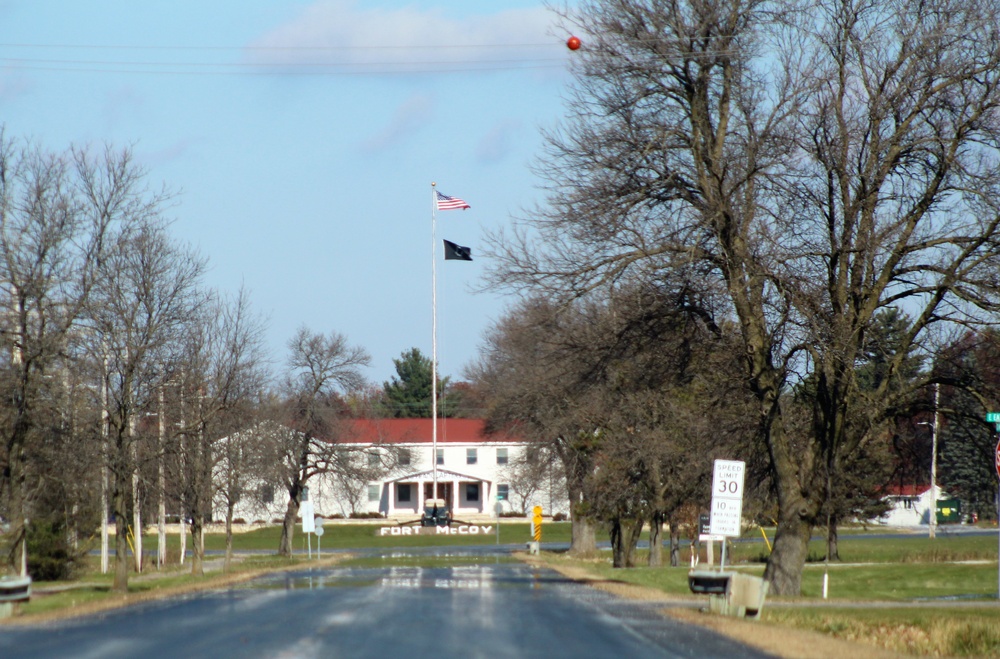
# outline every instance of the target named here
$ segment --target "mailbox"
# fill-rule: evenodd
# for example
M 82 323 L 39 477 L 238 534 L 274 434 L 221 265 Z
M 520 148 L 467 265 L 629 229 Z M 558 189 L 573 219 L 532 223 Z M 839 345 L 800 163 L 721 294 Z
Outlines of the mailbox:
M 31 590 L 31 577 L 5 577 L 0 578 L 0 618 L 11 617 L 14 613 L 16 604 L 30 600 Z
M 696 594 L 706 594 L 710 596 L 710 608 L 712 612 L 735 617 L 758 619 L 763 606 L 769 584 L 760 577 L 737 572 L 691 571 L 688 578 L 690 591 Z

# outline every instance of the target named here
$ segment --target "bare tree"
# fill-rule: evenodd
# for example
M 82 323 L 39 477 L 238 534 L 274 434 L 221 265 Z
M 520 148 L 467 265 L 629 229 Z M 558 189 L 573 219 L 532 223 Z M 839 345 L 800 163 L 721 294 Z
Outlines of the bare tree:
M 365 384 L 358 368 L 368 365 L 370 357 L 362 348 L 349 346 L 346 337 L 335 332 L 326 337 L 301 328 L 290 341 L 289 374 L 287 384 L 288 398 L 283 415 L 288 427 L 279 427 L 274 434 L 276 459 L 274 463 L 280 468 L 280 476 L 289 496 L 279 547 L 279 555 L 290 557 L 295 523 L 302 500 L 303 491 L 311 477 L 320 473 L 352 473 L 350 453 L 337 444 L 337 439 L 346 435 L 348 431 L 340 417 L 345 407 L 336 397 L 337 392 L 361 388 Z
M 891 375 L 935 325 L 978 323 L 998 308 L 997 290 L 1000 156 L 1000 40 L 1000 8 L 991 2 L 813 0 L 777 5 L 761 2 L 610 0 L 584 2 L 567 17 L 589 36 L 578 67 L 573 116 L 564 130 L 549 135 L 550 148 L 540 169 L 551 183 L 548 205 L 532 214 L 531 231 L 496 237 L 496 283 L 583 295 L 652 273 L 685 274 L 722 292 L 742 337 L 745 380 L 758 402 L 757 419 L 767 446 L 778 502 L 778 529 L 766 576 L 777 595 L 798 594 L 811 528 L 820 522 L 828 477 L 876 431 L 904 391 L 884 385 L 867 392 L 859 388 L 855 369 L 876 312 L 904 306 L 915 319 L 887 370 Z M 813 429 L 806 443 L 785 433 L 782 411 L 785 386 L 809 373 L 817 378 Z
M 239 504 L 248 505 L 252 509 L 265 507 L 260 498 L 260 475 L 269 473 L 268 457 L 272 454 L 268 451 L 270 444 L 266 424 L 255 424 L 250 427 L 225 437 L 216 443 L 213 476 L 215 487 L 215 502 L 225 510 L 226 540 L 226 552 L 224 570 L 229 571 L 232 560 L 234 509 Z
M 215 449 L 221 439 L 253 424 L 254 413 L 266 386 L 267 376 L 263 339 L 263 322 L 251 312 L 248 295 L 244 289 L 234 300 L 216 299 L 206 305 L 198 323 L 193 325 L 184 338 L 186 346 L 183 362 L 187 380 L 197 388 L 191 433 L 184 445 L 186 501 L 192 522 L 192 574 L 200 576 L 203 572 L 205 523 L 210 518 L 216 487 L 213 478 L 221 453 Z M 230 459 L 223 487 L 229 488 L 229 497 L 238 496 L 249 474 L 238 469 L 247 467 L 246 462 L 256 457 L 254 453 L 239 455 L 229 451 Z M 230 505 L 226 522 L 227 536 L 226 569 L 231 562 L 232 522 Z
M 562 340 L 571 324 L 558 314 L 558 306 L 541 298 L 532 298 L 514 307 L 487 332 L 477 362 L 468 368 L 467 376 L 489 401 L 487 416 L 488 428 L 514 427 L 537 447 L 544 447 L 557 457 L 563 468 L 572 521 L 571 554 L 589 556 L 596 553 L 595 520 L 590 511 L 585 488 L 586 480 L 594 468 L 594 427 L 586 417 L 586 407 L 574 388 L 581 377 L 574 369 L 580 364 L 568 358 Z
M 139 225 L 117 235 L 115 247 L 101 263 L 102 276 L 89 304 L 89 317 L 95 331 L 94 353 L 107 355 L 108 365 L 104 384 L 108 392 L 109 442 L 107 460 L 112 479 L 111 496 L 116 525 L 114 588 L 116 592 L 127 592 L 129 539 L 134 532 L 137 567 L 141 558 L 141 528 L 131 528 L 128 513 L 139 509 L 137 451 L 140 438 L 135 431 L 140 410 L 153 408 L 162 365 L 176 361 L 182 346 L 181 339 L 205 302 L 205 295 L 198 289 L 205 267 L 204 259 L 171 240 L 157 215 L 158 207 L 144 207 Z
M 529 444 L 525 451 L 512 457 L 508 463 L 500 472 L 499 479 L 509 485 L 509 499 L 512 503 L 514 510 L 522 514 L 527 514 L 529 504 L 546 484 L 549 479 L 556 462 L 554 454 L 544 446 L 533 445 Z
M 158 201 L 158 196 L 148 197 L 141 185 L 143 175 L 127 149 L 117 152 L 108 146 L 98 157 L 80 148 L 63 155 L 50 154 L 37 147 L 11 140 L 0 130 L 0 305 L 0 343 L 11 359 L 2 370 L 3 399 L 10 402 L 0 423 L 4 437 L 0 489 L 11 524 L 9 562 L 15 568 L 24 566 L 24 525 L 33 497 L 27 478 L 31 454 L 43 454 L 46 437 L 53 436 L 43 428 L 65 411 L 51 406 L 62 397 L 55 393 L 63 383 L 75 353 L 70 348 L 88 298 L 99 275 L 98 264 L 107 255 L 110 231 L 119 231 L 134 221 L 136 208 Z

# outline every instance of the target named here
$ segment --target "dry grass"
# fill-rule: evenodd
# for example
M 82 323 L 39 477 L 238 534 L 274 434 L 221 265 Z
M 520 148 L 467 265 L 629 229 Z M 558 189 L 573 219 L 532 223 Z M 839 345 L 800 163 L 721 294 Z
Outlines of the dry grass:
M 1000 657 L 1000 616 L 995 608 L 969 609 L 950 611 L 937 608 L 922 609 L 877 608 L 856 610 L 805 611 L 789 609 L 773 609 L 766 614 L 766 619 L 784 627 L 789 625 L 816 631 L 843 640 L 860 642 L 884 649 L 913 656 L 987 657 Z

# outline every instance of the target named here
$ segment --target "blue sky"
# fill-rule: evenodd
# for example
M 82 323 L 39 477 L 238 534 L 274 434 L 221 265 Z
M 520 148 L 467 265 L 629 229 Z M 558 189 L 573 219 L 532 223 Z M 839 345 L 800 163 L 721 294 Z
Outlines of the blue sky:
M 394 2 L 380 1 L 175 0 L 171 2 L 0 0 L 0 118 L 9 136 L 27 137 L 57 152 L 74 145 L 131 144 L 155 187 L 162 183 L 178 193 L 176 206 L 169 208 L 174 233 L 210 259 L 209 285 L 225 292 L 247 287 L 257 311 L 268 318 L 268 342 L 277 363 L 284 363 L 286 342 L 300 325 L 319 332 L 339 331 L 373 355 L 367 378 L 379 385 L 394 374 L 392 360 L 412 346 L 431 354 L 431 184 L 470 203 L 472 210 L 437 213 L 438 353 L 441 373 L 459 380 L 462 368 L 476 356 L 483 332 L 511 300 L 492 293 L 475 293 L 485 262 L 476 258 L 484 230 L 503 226 L 541 197 L 529 166 L 541 148 L 540 128 L 555 126 L 562 118 L 570 52 L 552 14 L 539 3 L 514 0 Z M 472 247 L 474 262 L 442 261 L 441 239 Z

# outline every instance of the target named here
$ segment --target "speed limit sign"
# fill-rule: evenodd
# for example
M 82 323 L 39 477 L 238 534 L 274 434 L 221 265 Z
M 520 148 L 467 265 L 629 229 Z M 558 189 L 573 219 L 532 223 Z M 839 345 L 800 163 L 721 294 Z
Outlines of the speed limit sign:
M 712 494 L 712 504 L 710 518 L 710 535 L 725 536 L 739 536 L 741 532 L 741 520 L 745 465 L 743 461 L 715 460 L 714 467 Z

